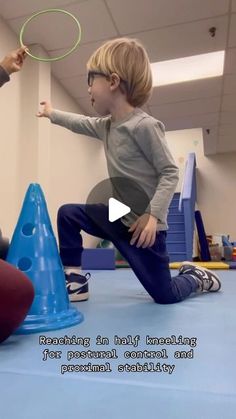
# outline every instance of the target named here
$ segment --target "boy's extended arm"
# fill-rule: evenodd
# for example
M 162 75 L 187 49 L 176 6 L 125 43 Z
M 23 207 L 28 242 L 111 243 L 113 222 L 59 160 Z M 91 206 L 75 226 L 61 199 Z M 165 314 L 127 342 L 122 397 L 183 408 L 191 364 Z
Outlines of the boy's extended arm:
M 136 128 L 136 133 L 135 137 L 138 145 L 147 159 L 155 169 L 157 174 L 157 188 L 150 203 L 151 209 L 151 214 L 161 221 L 165 221 L 170 203 L 174 194 L 179 178 L 179 170 L 174 161 L 165 139 L 164 126 L 157 121 L 151 120 L 144 118 Z
M 106 129 L 107 118 L 102 118 L 90 117 L 78 114 L 56 110 L 53 110 L 50 114 L 49 118 L 53 124 L 56 124 L 66 128 L 76 133 L 89 136 L 100 139 L 104 138 L 105 129 Z

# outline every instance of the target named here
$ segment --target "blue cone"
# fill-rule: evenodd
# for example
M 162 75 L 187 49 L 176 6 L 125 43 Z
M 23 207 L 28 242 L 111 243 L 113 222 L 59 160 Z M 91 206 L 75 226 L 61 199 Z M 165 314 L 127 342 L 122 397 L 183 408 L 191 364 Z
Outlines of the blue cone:
M 39 184 L 30 184 L 25 197 L 19 219 L 15 229 L 8 253 L 7 261 L 25 273 L 31 280 L 34 286 L 35 292 L 35 297 L 30 310 L 26 318 L 16 332 L 18 334 L 25 334 L 44 331 L 55 330 L 71 326 L 80 323 L 83 319 L 83 315 L 75 308 L 71 306 L 66 288 L 65 277 L 57 246 L 56 240 L 52 228 L 43 192 Z

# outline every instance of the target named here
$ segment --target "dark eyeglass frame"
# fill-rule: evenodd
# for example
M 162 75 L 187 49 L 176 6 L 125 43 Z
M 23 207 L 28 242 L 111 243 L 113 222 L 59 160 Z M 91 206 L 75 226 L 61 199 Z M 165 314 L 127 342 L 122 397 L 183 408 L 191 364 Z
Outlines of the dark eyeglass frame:
M 106 74 L 102 72 L 96 71 L 89 71 L 88 74 L 87 78 L 87 82 L 89 87 L 92 87 L 94 80 L 94 76 L 98 75 L 99 76 L 106 77 L 104 78 L 108 78 L 111 76 L 108 74 Z M 128 89 L 128 85 L 127 81 L 124 80 L 120 78 L 120 82 L 124 83 L 126 88 L 127 89 Z
M 87 78 L 88 86 L 91 87 L 92 87 L 94 80 L 94 76 L 99 75 L 97 76 L 102 76 L 108 78 L 109 76 L 109 75 L 102 72 L 96 71 L 89 71 L 88 74 Z

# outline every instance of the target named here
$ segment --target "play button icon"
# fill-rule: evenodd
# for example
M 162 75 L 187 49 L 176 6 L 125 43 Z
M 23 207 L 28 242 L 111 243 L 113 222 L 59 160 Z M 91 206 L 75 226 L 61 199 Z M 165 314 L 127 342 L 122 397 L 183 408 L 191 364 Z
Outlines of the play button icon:
M 108 213 L 109 221 L 112 222 L 113 222 L 121 218 L 131 212 L 131 208 L 128 206 L 122 203 L 116 199 L 114 198 L 110 198 L 109 200 L 108 209 Z
M 133 180 L 126 177 L 112 177 L 103 180 L 94 186 L 90 192 L 86 200 L 85 211 L 90 220 L 99 228 L 104 225 L 105 229 L 107 228 L 107 222 L 111 223 L 116 222 L 119 224 L 120 220 L 127 227 L 132 225 L 137 219 L 137 218 L 145 213 L 150 213 L 150 201 L 147 194 L 140 185 L 140 184 Z

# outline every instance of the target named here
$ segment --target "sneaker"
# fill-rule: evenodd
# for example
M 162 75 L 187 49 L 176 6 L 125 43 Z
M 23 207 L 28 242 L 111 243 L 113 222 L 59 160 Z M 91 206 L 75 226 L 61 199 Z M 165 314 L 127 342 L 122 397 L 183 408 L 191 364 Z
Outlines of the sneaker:
M 67 275 L 65 275 L 66 279 L 66 285 L 70 301 L 75 302 L 80 301 L 84 301 L 88 300 L 89 297 L 88 282 L 91 276 L 90 272 L 85 274 L 86 275 L 75 274 L 77 273 L 72 273 Z
M 197 279 L 199 286 L 198 291 L 202 292 L 204 291 L 211 292 L 215 292 L 219 291 L 221 287 L 221 283 L 219 278 L 216 274 L 209 270 L 205 268 L 198 266 L 197 266 L 190 262 L 183 262 L 179 270 L 180 275 L 181 274 L 189 274 L 193 276 L 193 277 Z

